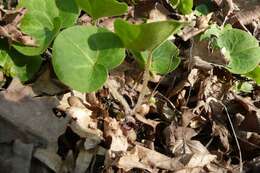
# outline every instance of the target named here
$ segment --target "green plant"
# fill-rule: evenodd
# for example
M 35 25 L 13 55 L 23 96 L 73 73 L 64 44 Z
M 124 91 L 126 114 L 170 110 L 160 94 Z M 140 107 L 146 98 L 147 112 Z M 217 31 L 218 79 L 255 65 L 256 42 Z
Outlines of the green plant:
M 115 32 L 121 39 L 125 47 L 135 52 L 139 52 L 146 51 L 147 58 L 146 59 L 145 69 L 143 77 L 143 87 L 139 97 L 135 108 L 139 107 L 145 95 L 145 90 L 147 86 L 149 79 L 149 72 L 151 68 L 153 58 L 153 54 L 158 54 L 155 52 L 160 52 L 160 49 L 155 51 L 160 45 L 164 43 L 169 36 L 177 32 L 181 28 L 183 24 L 177 21 L 173 20 L 163 21 L 150 23 L 142 24 L 137 25 L 131 24 L 121 19 L 117 19 L 114 23 Z M 170 46 L 165 50 L 169 51 L 176 50 Z M 162 46 L 160 48 L 164 50 L 165 46 Z M 172 43 L 168 43 L 166 46 L 170 45 Z M 169 56 L 167 57 L 170 59 L 173 57 Z M 139 53 L 135 53 L 136 55 Z M 142 55 L 142 53 L 138 55 Z
M 193 2 L 193 0 L 169 0 L 170 4 L 180 12 L 183 14 L 188 14 L 192 12 Z
M 212 42 L 214 47 L 220 49 L 222 53 L 225 57 L 229 63 L 225 67 L 231 72 L 235 74 L 240 74 L 242 75 L 251 74 L 251 79 L 254 73 L 255 72 L 249 73 L 256 69 L 260 62 L 260 49 L 259 44 L 255 37 L 252 36 L 248 33 L 244 31 L 227 26 L 223 28 L 214 25 L 206 31 L 201 37 L 201 39 L 208 39 Z
M 128 8 L 127 4 L 119 2 L 115 0 L 76 0 L 80 8 L 86 12 L 95 20 L 99 18 L 104 17 L 116 16 L 124 14 L 127 10 Z
M 117 19 L 114 24 L 115 28 L 115 33 L 101 27 L 93 26 L 73 26 L 80 13 L 80 8 L 86 12 L 95 20 L 104 17 L 123 15 L 127 10 L 127 4 L 113 0 L 77 0 L 73 1 L 67 0 L 20 0 L 17 8 L 24 7 L 28 10 L 21 22 L 20 27 L 21 31 L 33 37 L 36 41 L 37 46 L 27 46 L 17 43 L 12 44 L 12 49 L 1 46 L 1 65 L 7 73 L 13 76 L 16 74 L 24 81 L 28 80 L 32 75 L 40 67 L 41 61 L 40 55 L 45 52 L 48 47 L 53 53 L 52 62 L 54 70 L 58 78 L 65 84 L 74 89 L 83 92 L 90 92 L 95 91 L 101 87 L 106 81 L 109 71 L 123 62 L 125 55 L 125 48 L 133 52 L 140 64 L 145 66 L 144 83 L 146 87 L 149 77 L 149 70 L 154 73 L 164 74 L 173 70 L 177 67 L 180 62 L 178 55 L 179 52 L 176 46 L 170 41 L 166 41 L 168 37 L 179 30 L 183 24 L 177 21 L 172 20 L 134 25 L 123 20 Z M 24 61 L 25 67 L 18 68 L 17 59 Z M 22 75 L 18 74 L 18 69 L 23 69 Z
M 94 91 L 98 89 L 105 83 L 108 74 L 108 70 L 112 69 L 118 65 L 124 60 L 125 54 L 123 46 L 120 39 L 113 33 L 104 28 L 100 28 L 93 26 L 73 26 L 61 32 L 57 37 L 54 42 L 53 49 L 53 56 L 52 60 L 55 72 L 60 80 L 74 89 L 83 92 L 90 92 Z
M 14 49 L 13 48 L 9 48 L 7 42 L 6 44 L 5 40 L 0 40 L 0 66 L 5 74 L 6 75 L 12 77 L 19 77 L 22 82 L 26 81 L 30 79 L 39 69 L 42 61 L 40 56 L 33 56 L 31 57 L 23 55 L 18 52 Z

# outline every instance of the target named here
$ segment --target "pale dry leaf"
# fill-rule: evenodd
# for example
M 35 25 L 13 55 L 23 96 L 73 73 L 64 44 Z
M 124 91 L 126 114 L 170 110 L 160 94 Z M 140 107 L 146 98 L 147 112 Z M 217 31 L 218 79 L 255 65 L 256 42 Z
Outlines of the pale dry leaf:
M 152 173 L 159 169 L 163 169 L 172 171 L 176 170 L 181 169 L 183 168 L 183 164 L 177 159 L 168 157 L 160 153 L 150 149 L 143 147 L 139 145 L 136 145 L 133 149 L 127 152 L 126 154 L 119 158 L 118 163 L 117 161 L 116 166 L 125 170 L 130 170 L 134 168 L 146 169 L 148 171 L 152 172 Z
M 206 153 L 204 154 L 208 153 L 208 151 L 206 147 L 202 144 L 201 143 L 200 141 L 192 140 L 186 140 L 188 141 L 182 140 L 176 140 L 175 145 L 172 145 L 170 148 L 172 152 L 173 153 L 178 156 L 185 154 L 189 154 L 202 153 Z
M 128 145 L 127 137 L 123 134 L 123 132 L 119 123 L 116 119 L 108 117 L 105 120 L 105 127 L 104 129 L 105 133 L 105 137 L 107 138 L 111 138 L 111 142 L 109 151 L 112 152 L 123 152 L 127 151 Z
M 48 149 L 37 148 L 34 153 L 33 156 L 34 157 L 43 163 L 47 166 L 53 171 L 56 173 L 59 173 L 61 169 L 62 164 L 62 160 L 61 157 L 54 152 L 47 150 Z
M 183 127 L 187 127 L 191 122 L 192 124 L 192 119 L 198 115 L 195 115 L 193 112 L 193 111 L 187 108 L 186 110 L 186 107 L 183 111 L 182 115 L 181 119 L 182 117 L 182 125 Z
M 80 149 L 78 156 L 76 160 L 76 164 L 75 168 L 74 173 L 85 173 L 89 166 L 90 166 L 92 159 L 94 156 L 94 152 L 92 151 L 88 151 L 84 149 Z
M 84 146 L 85 150 L 94 149 L 100 142 L 101 141 L 94 139 L 96 138 L 86 138 L 84 142 Z
M 158 3 L 156 3 L 155 6 L 155 8 L 150 11 L 148 21 L 147 19 L 147 23 L 155 22 L 159 21 L 163 21 L 167 20 L 167 15 L 168 15 L 171 13 L 161 5 Z
M 188 163 L 189 164 L 184 165 L 191 168 L 199 167 L 202 167 L 208 164 L 214 160 L 215 160 L 217 156 L 215 155 L 203 153 L 195 153 L 197 154 L 193 154 Z
M 230 147 L 228 138 L 229 134 L 229 132 L 225 126 L 221 124 L 216 122 L 217 121 L 213 121 L 212 130 L 213 135 L 215 136 L 219 136 L 219 137 L 221 141 L 221 142 L 226 150 L 227 151 L 229 151 Z
M 72 119 L 71 123 L 69 125 L 74 132 L 80 136 L 84 138 L 90 138 L 98 143 L 102 140 L 103 132 L 100 130 L 98 128 L 97 120 L 91 117 L 92 113 L 93 112 L 86 108 L 74 107 L 70 107 L 67 109 L 67 113 Z
M 151 128 L 156 129 L 156 127 L 160 122 L 150 119 L 148 119 L 141 115 L 137 113 L 135 115 L 136 120 L 137 120 L 147 125 L 153 127 Z

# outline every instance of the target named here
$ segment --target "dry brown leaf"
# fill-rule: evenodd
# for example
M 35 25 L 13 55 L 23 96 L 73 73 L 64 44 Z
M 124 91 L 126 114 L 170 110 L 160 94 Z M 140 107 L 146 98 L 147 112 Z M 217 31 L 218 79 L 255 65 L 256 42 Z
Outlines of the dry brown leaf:
M 160 169 L 170 170 L 171 171 L 183 168 L 183 166 L 179 161 L 179 160 L 172 158 L 166 156 L 153 150 L 137 145 L 134 148 L 121 157 L 119 159 L 115 165 L 116 166 L 125 170 L 126 171 L 128 171 L 134 168 L 137 168 L 144 169 L 153 173 Z
M 25 8 L 21 8 L 16 10 L 4 10 L 1 6 L 0 11 L 2 17 L 1 18 L 1 22 L 3 22 L 6 24 L 2 26 L 0 26 L 0 37 L 3 37 L 8 39 L 10 44 L 12 42 L 16 42 L 29 46 L 37 46 L 36 43 L 36 42 L 32 37 L 27 35 L 23 33 L 19 30 L 18 26 L 20 22 L 24 16 L 26 12 L 26 10 Z
M 185 108 L 183 111 L 182 115 L 181 119 L 182 117 L 182 125 L 183 127 L 187 127 L 191 122 L 192 124 L 192 119 L 198 115 L 195 115 L 191 109 Z
M 35 93 L 36 93 L 39 95 L 54 95 L 58 94 L 63 93 L 67 90 L 69 89 L 60 82 L 51 77 L 52 74 L 49 66 L 48 65 L 44 67 L 44 71 L 43 72 L 38 78 L 32 85 L 32 87 Z
M 80 136 L 84 138 L 88 138 L 93 140 L 94 142 L 95 140 L 97 145 L 102 139 L 103 133 L 100 129 L 99 131 L 98 127 L 97 120 L 91 117 L 92 113 L 93 112 L 86 108 L 75 107 L 73 106 L 67 109 L 67 112 L 68 114 L 72 119 L 71 123 L 69 125 L 74 132 Z
M 126 136 L 125 137 L 121 128 L 121 126 L 117 120 L 109 117 L 108 116 L 105 120 L 105 125 L 104 132 L 105 132 L 104 136 L 111 139 L 111 142 L 109 151 L 112 152 L 123 152 L 127 151 L 128 145 L 127 137 Z
M 155 8 L 150 11 L 148 21 L 147 19 L 147 23 L 155 22 L 158 21 L 162 21 L 167 20 L 167 15 L 168 15 L 171 13 L 161 5 L 158 3 L 156 3 L 155 6 Z
M 208 28 L 209 24 L 208 24 L 210 20 L 213 13 L 210 13 L 206 16 L 202 16 L 197 18 L 195 26 L 190 26 L 184 27 L 184 29 L 182 30 L 180 35 L 184 41 L 186 41 L 193 37 L 194 37 L 199 34 L 203 32 Z
M 260 133 L 260 109 L 255 106 L 251 98 L 245 98 L 238 95 L 234 94 L 235 100 L 236 101 L 248 112 L 245 116 L 244 114 L 244 119 L 241 123 L 239 127 L 240 130 L 248 131 L 253 132 Z
M 159 122 L 154 120 L 148 119 L 141 115 L 137 113 L 135 115 L 136 120 L 137 120 L 149 126 L 150 126 L 155 130 L 157 125 L 161 122 Z
M 33 93 L 31 88 L 28 86 L 24 86 L 18 83 L 13 82 L 7 90 L 0 92 L 0 114 L 1 118 L 17 127 L 20 131 L 31 134 L 43 140 L 43 144 L 52 143 L 56 143 L 58 138 L 61 134 L 65 132 L 66 126 L 68 119 L 62 118 L 58 118 L 53 114 L 52 109 L 58 105 L 59 101 L 54 97 L 32 97 Z
M 221 142 L 226 150 L 226 152 L 228 152 L 230 148 L 228 137 L 229 136 L 229 132 L 227 128 L 223 125 L 219 123 L 218 123 L 215 121 L 213 121 L 212 132 L 214 136 L 219 136 L 219 137 L 221 141 Z

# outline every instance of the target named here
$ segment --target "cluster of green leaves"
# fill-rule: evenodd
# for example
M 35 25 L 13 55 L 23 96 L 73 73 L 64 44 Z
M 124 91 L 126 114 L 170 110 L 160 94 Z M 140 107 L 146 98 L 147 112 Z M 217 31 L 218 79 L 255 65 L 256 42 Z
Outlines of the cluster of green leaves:
M 209 39 L 212 43 L 214 48 L 219 48 L 225 57 L 228 61 L 226 68 L 231 72 L 235 74 L 239 74 L 244 75 L 250 78 L 255 80 L 259 85 L 260 81 L 260 75 L 259 71 L 260 71 L 259 65 L 260 61 L 260 49 L 259 44 L 257 39 L 248 33 L 239 29 L 235 29 L 228 25 L 222 28 L 216 25 L 212 25 L 205 33 L 201 35 L 201 39 Z
M 14 43 L 9 47 L 4 46 L 5 44 L 1 42 L 0 49 L 0 66 L 3 67 L 4 71 L 11 76 L 18 76 L 24 81 L 30 79 L 35 72 L 37 72 L 41 64 L 41 54 L 45 52 L 47 48 L 52 49 L 52 62 L 54 70 L 58 78 L 67 85 L 76 90 L 83 92 L 91 92 L 100 88 L 105 82 L 108 76 L 109 71 L 122 63 L 125 57 L 125 48 L 132 52 L 141 65 L 146 63 L 146 56 L 148 52 L 152 52 L 153 58 L 152 65 L 150 71 L 163 74 L 174 70 L 178 65 L 180 61 L 178 57 L 178 49 L 172 42 L 166 41 L 169 36 L 176 32 L 182 27 L 182 23 L 172 20 L 137 25 L 131 24 L 118 18 L 114 23 L 115 33 L 110 31 L 105 28 L 94 26 L 79 26 L 75 25 L 77 19 L 81 10 L 85 11 L 95 21 L 102 17 L 118 16 L 127 12 L 128 8 L 127 4 L 113 0 L 20 0 L 17 8 L 24 7 L 28 9 L 28 11 L 22 20 L 19 28 L 25 33 L 31 36 L 36 40 L 37 46 L 33 47 L 23 45 L 18 43 Z

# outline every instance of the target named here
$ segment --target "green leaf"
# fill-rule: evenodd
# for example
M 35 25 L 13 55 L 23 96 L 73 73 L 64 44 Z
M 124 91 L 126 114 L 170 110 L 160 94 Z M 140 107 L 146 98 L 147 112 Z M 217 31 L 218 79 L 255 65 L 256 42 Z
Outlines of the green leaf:
M 77 4 L 76 4 L 75 0 L 56 0 L 56 5 L 59 10 L 59 15 L 61 19 L 62 27 L 62 28 L 66 28 L 72 26 L 74 24 L 75 24 L 80 12 L 80 10 Z
M 178 57 L 179 51 L 177 47 L 170 41 L 166 41 L 152 52 L 152 64 L 150 70 L 151 71 L 155 73 L 164 74 L 168 73 L 176 69 L 180 62 L 180 58 Z M 136 52 L 132 51 L 132 52 L 139 63 L 143 68 L 145 66 L 148 54 L 148 51 L 142 52 Z
M 173 20 L 163 21 L 150 23 L 142 24 L 137 25 L 131 24 L 121 19 L 117 19 L 114 23 L 115 32 L 120 38 L 124 44 L 126 48 L 139 52 L 147 50 L 151 51 L 157 47 L 161 44 L 171 35 L 176 32 L 181 28 L 183 24 L 177 21 Z
M 254 80 L 255 80 L 255 81 L 259 86 L 260 84 L 260 66 L 257 66 L 254 70 L 244 75 L 246 76 Z
M 28 11 L 25 15 L 21 22 L 21 23 L 20 27 L 23 32 L 33 37 L 36 41 L 37 47 L 34 47 L 26 46 L 16 43 L 13 44 L 13 47 L 19 51 L 21 53 L 25 55 L 30 56 L 38 55 L 44 52 L 51 43 L 59 31 L 61 26 L 61 22 L 59 18 L 58 19 L 59 12 L 54 0 L 20 0 L 18 6 L 19 7 L 24 7 L 28 9 Z
M 123 14 L 126 12 L 127 12 L 128 7 L 126 3 L 122 3 L 115 0 L 76 0 L 76 1 L 81 9 L 86 12 L 95 20 L 99 18 L 104 17 L 118 16 Z
M 195 10 L 195 14 L 198 16 L 204 16 L 202 15 L 206 16 L 209 12 L 208 6 L 206 4 L 202 4 L 197 6 L 196 6 Z
M 239 93 L 243 92 L 246 93 L 251 93 L 253 89 L 253 85 L 251 83 L 247 82 L 237 82 L 235 83 L 235 87 L 234 87 L 236 92 Z
M 217 41 L 218 46 L 221 48 L 224 55 L 229 61 L 229 63 L 227 67 L 232 73 L 239 74 L 245 74 L 255 69 L 260 62 L 260 49 L 258 41 L 252 36 L 246 32 L 238 29 L 231 29 L 223 31 L 223 32 L 219 37 Z
M 210 25 L 209 29 L 207 29 L 203 34 L 202 33 L 200 37 L 200 41 L 203 40 L 208 40 L 212 38 L 213 37 L 218 37 L 216 38 L 220 37 L 220 36 L 223 32 L 228 30 L 233 29 L 232 26 L 233 25 L 228 24 L 224 26 L 226 27 L 222 28 L 219 26 L 215 24 L 211 24 L 213 25 Z
M 175 8 L 180 12 L 183 14 L 190 14 L 192 12 L 193 4 L 193 0 L 170 0 L 170 2 L 173 7 L 174 8 Z
M 98 89 L 103 85 L 107 78 L 108 74 L 108 70 L 113 68 L 120 64 L 123 60 L 125 56 L 125 51 L 123 47 L 122 43 L 118 36 L 104 28 L 99 28 L 92 26 L 74 26 L 69 28 L 62 31 L 57 37 L 54 42 L 53 49 L 53 56 L 52 61 L 55 72 L 59 79 L 66 84 L 72 88 L 79 91 L 84 92 L 90 92 L 94 91 Z
M 4 73 L 8 76 L 14 77 L 18 76 L 22 82 L 26 81 L 32 78 L 33 76 L 39 69 L 42 61 L 40 56 L 32 56 L 34 57 L 25 56 L 21 54 L 12 48 L 9 49 L 6 43 L 2 40 L 1 42 L 0 40 L 0 65 L 3 69 Z

